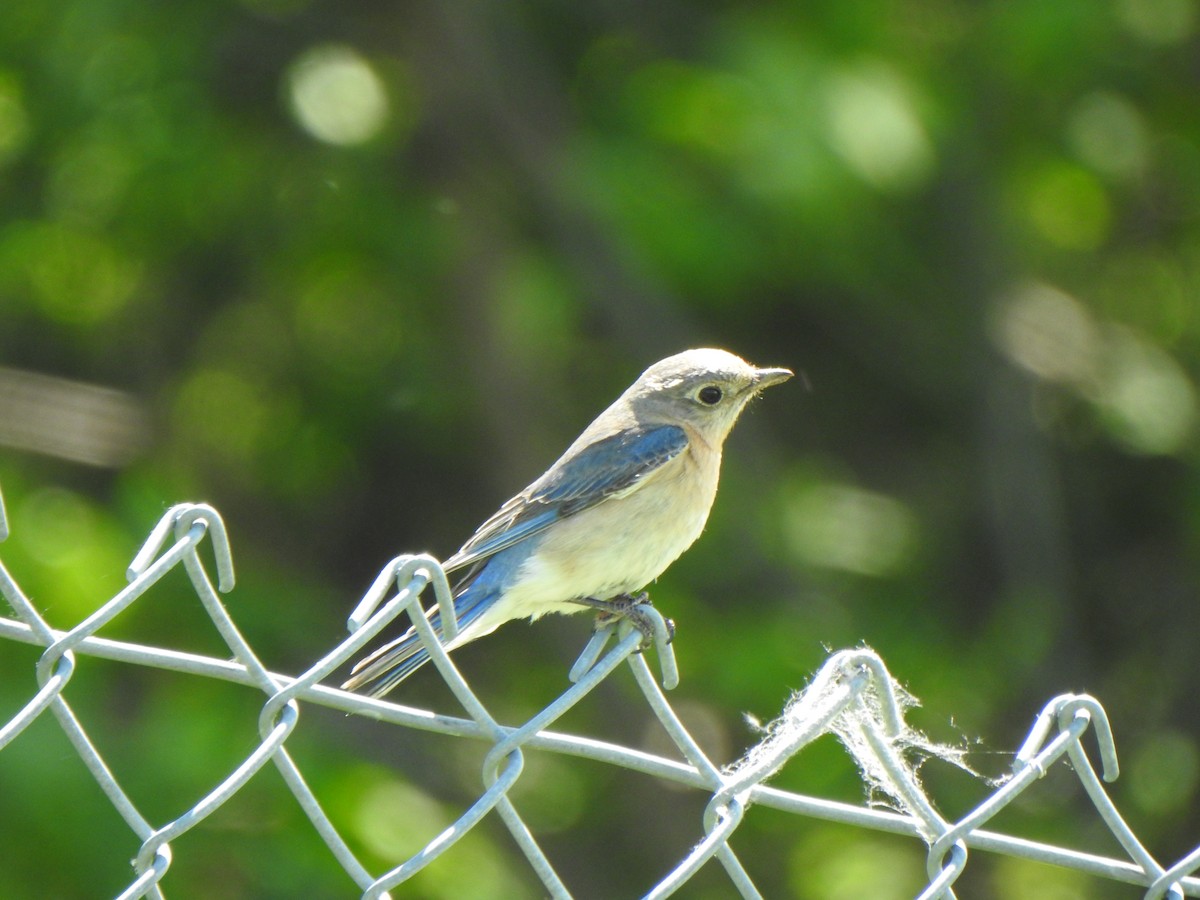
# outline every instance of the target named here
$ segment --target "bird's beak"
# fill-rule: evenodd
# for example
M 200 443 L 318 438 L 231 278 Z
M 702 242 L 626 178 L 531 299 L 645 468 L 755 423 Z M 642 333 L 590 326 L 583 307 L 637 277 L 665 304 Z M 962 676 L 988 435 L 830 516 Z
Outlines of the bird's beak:
M 785 368 L 762 368 L 756 370 L 756 374 L 754 386 L 755 393 L 766 388 L 783 382 L 793 377 L 794 373 L 790 370 Z

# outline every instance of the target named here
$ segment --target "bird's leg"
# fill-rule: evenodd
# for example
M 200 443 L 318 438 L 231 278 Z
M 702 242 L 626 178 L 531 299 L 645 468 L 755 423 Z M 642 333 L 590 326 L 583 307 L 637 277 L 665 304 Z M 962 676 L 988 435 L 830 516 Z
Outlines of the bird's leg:
M 642 646 L 653 645 L 655 638 L 654 620 L 644 613 L 644 608 L 652 606 L 648 593 L 644 591 L 635 596 L 625 593 L 607 600 L 593 597 L 576 598 L 575 602 L 598 611 L 595 622 L 595 630 L 599 630 L 622 618 L 628 619 L 643 637 Z M 667 643 L 674 639 L 675 627 L 673 620 L 664 619 L 668 633 Z

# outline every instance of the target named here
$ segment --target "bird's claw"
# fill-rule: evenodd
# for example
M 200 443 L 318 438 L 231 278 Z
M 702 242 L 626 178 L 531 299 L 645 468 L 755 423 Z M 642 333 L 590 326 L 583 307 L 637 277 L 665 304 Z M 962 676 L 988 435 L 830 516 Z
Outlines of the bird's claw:
M 624 594 L 608 599 L 589 597 L 578 598 L 575 602 L 597 611 L 593 637 L 572 670 L 571 681 L 578 682 L 598 659 L 614 625 L 623 619 L 639 632 L 641 639 L 635 652 L 640 653 L 648 646 L 657 645 L 664 689 L 670 690 L 677 686 L 679 678 L 673 651 L 669 646 L 675 635 L 675 625 L 672 620 L 661 616 L 654 608 L 646 591 L 635 596 Z
M 628 621 L 643 636 L 638 652 L 648 646 L 653 646 L 656 640 L 656 630 L 654 618 L 644 612 L 645 608 L 653 606 L 648 593 L 643 591 L 636 595 L 622 594 L 607 600 L 592 597 L 582 598 L 577 602 L 598 610 L 593 631 L 599 631 L 623 619 Z M 672 619 L 664 619 L 667 630 L 667 644 L 674 640 L 675 633 L 675 625 Z

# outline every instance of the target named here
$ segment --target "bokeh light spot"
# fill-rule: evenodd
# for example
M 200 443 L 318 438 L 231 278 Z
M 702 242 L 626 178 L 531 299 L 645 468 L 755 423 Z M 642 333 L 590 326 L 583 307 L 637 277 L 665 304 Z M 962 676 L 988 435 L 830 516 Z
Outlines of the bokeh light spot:
M 202 369 L 191 376 L 181 389 L 174 406 L 180 434 L 201 447 L 235 463 L 246 466 L 255 459 L 271 424 L 272 410 L 264 393 L 243 377 L 235 373 L 218 369 Z
M 1095 883 L 1084 873 L 1064 868 L 1059 868 L 1037 861 L 1018 858 L 999 857 L 987 883 L 992 891 L 988 894 L 996 900 L 1092 900 L 1095 896 Z
M 834 150 L 854 172 L 871 185 L 884 190 L 901 190 L 919 185 L 927 179 L 934 167 L 933 147 L 911 99 L 909 90 L 897 74 L 888 67 L 878 63 L 871 63 L 838 72 L 829 81 L 826 88 L 829 123 L 829 140 Z
M 1067 122 L 1067 136 L 1077 156 L 1095 170 L 1110 176 L 1127 179 L 1138 176 L 1145 169 L 1148 153 L 1148 139 L 1142 117 L 1134 105 L 1122 97 L 1108 92 L 1095 92 L 1084 97 L 1076 105 Z
M 1195 388 L 1185 372 L 1170 354 L 1128 329 L 1113 327 L 1105 348 L 1106 369 L 1097 400 L 1105 423 L 1116 438 L 1133 451 L 1151 455 L 1169 454 L 1180 449 L 1193 432 L 1197 415 L 1197 401 Z
M 993 338 L 1003 353 L 1016 364 L 1042 379 L 1080 383 L 1088 382 L 1095 377 L 1101 345 L 1100 332 L 1086 308 L 1076 299 L 1052 286 L 1041 283 L 1031 283 L 1020 288 L 1000 303 L 993 318 Z
M 721 70 L 707 70 L 674 61 L 665 61 L 646 66 L 630 79 L 628 87 L 630 104 L 649 130 L 664 139 L 684 145 L 696 146 L 718 155 L 727 156 L 744 142 L 749 119 L 758 105 L 751 85 L 747 80 Z
M 1167 351 L 1127 327 L 1096 321 L 1083 304 L 1064 292 L 1045 284 L 1035 283 L 1019 289 L 999 304 L 993 318 L 992 336 L 1000 350 L 1018 366 L 1047 381 L 1066 384 L 1096 409 L 1099 419 L 1110 434 L 1131 451 L 1148 454 L 1168 454 L 1179 450 L 1191 435 L 1197 418 L 1197 393 L 1185 370 Z
M 391 862 L 400 862 L 416 851 L 447 822 L 448 817 L 436 800 L 414 787 L 394 780 L 386 780 L 375 783 L 359 804 L 354 824 L 357 836 L 373 853 Z
M 805 900 L 836 897 L 869 897 L 875 900 L 896 900 L 912 896 L 924 878 L 922 859 L 915 848 L 885 839 L 869 837 L 840 838 L 831 832 L 809 840 L 798 842 L 789 859 L 788 871 L 791 896 Z
M 788 505 L 784 526 L 791 548 L 796 555 L 813 566 L 843 570 L 865 575 L 881 576 L 894 571 L 910 557 L 916 545 L 917 522 L 914 515 L 900 501 L 882 494 L 843 484 L 820 483 L 801 488 Z
M 48 487 L 35 490 L 17 503 L 12 515 L 15 525 L 11 539 L 45 570 L 37 579 L 35 598 L 39 597 L 43 608 L 64 623 L 75 623 L 94 612 L 99 604 L 124 586 L 123 570 L 128 563 L 128 535 L 118 533 L 103 509 L 81 494 L 59 487 Z
M 384 83 L 368 61 L 351 48 L 339 45 L 323 45 L 307 51 L 290 68 L 287 76 L 288 95 L 293 113 L 299 123 L 307 132 L 320 141 L 341 146 L 358 145 L 371 140 L 382 130 L 389 116 L 389 100 Z
M 537 834 L 562 832 L 578 825 L 587 813 L 589 796 L 578 771 L 561 759 L 551 754 L 540 754 L 536 757 L 527 759 L 525 768 L 510 795 L 518 803 L 524 817 Z
M 400 863 L 431 841 L 462 837 L 455 847 L 452 865 L 440 865 L 436 862 L 422 872 L 417 883 L 422 896 L 442 898 L 467 897 L 493 900 L 530 895 L 495 846 L 485 840 L 481 830 L 474 830 L 464 836 L 456 833 L 452 826 L 442 832 L 451 817 L 438 801 L 414 786 L 392 779 L 381 779 L 372 784 L 358 805 L 352 826 L 357 838 L 375 854 L 390 863 Z
M 1111 211 L 1108 197 L 1102 186 L 1091 173 L 1079 167 L 1066 164 L 1055 164 L 1046 167 L 1032 179 L 1028 187 L 1027 202 L 1027 215 L 1036 232 L 1044 239 L 1064 249 L 1079 250 L 1092 250 L 1097 248 L 1107 236 L 1111 219 Z
M 46 316 L 61 322 L 82 325 L 92 325 L 110 318 L 124 308 L 134 295 L 141 278 L 141 263 L 126 256 L 99 235 L 60 224 L 49 222 L 17 227 L 9 234 L 4 253 L 16 253 L 25 268 L 34 300 Z
M 30 555 L 38 562 L 50 567 L 71 566 L 88 555 L 97 527 L 96 516 L 86 501 L 79 495 L 61 488 L 51 487 L 33 492 L 21 506 L 20 515 L 22 522 L 21 539 Z

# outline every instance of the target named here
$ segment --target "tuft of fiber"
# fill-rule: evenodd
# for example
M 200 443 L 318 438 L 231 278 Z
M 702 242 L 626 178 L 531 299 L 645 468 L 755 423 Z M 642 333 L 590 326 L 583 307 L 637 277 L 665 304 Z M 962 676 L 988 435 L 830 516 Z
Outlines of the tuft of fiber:
M 968 746 L 937 743 L 904 721 L 905 713 L 920 703 L 889 674 L 878 656 L 869 647 L 834 654 L 808 685 L 793 694 L 778 717 L 765 725 L 748 718 L 749 722 L 763 737 L 724 773 L 736 783 L 763 782 L 773 776 L 797 751 L 824 733 L 833 733 L 856 762 L 866 788 L 868 804 L 912 815 L 925 823 L 937 815 L 922 789 L 919 770 L 930 759 L 942 760 L 980 779 L 984 778 L 967 763 Z

